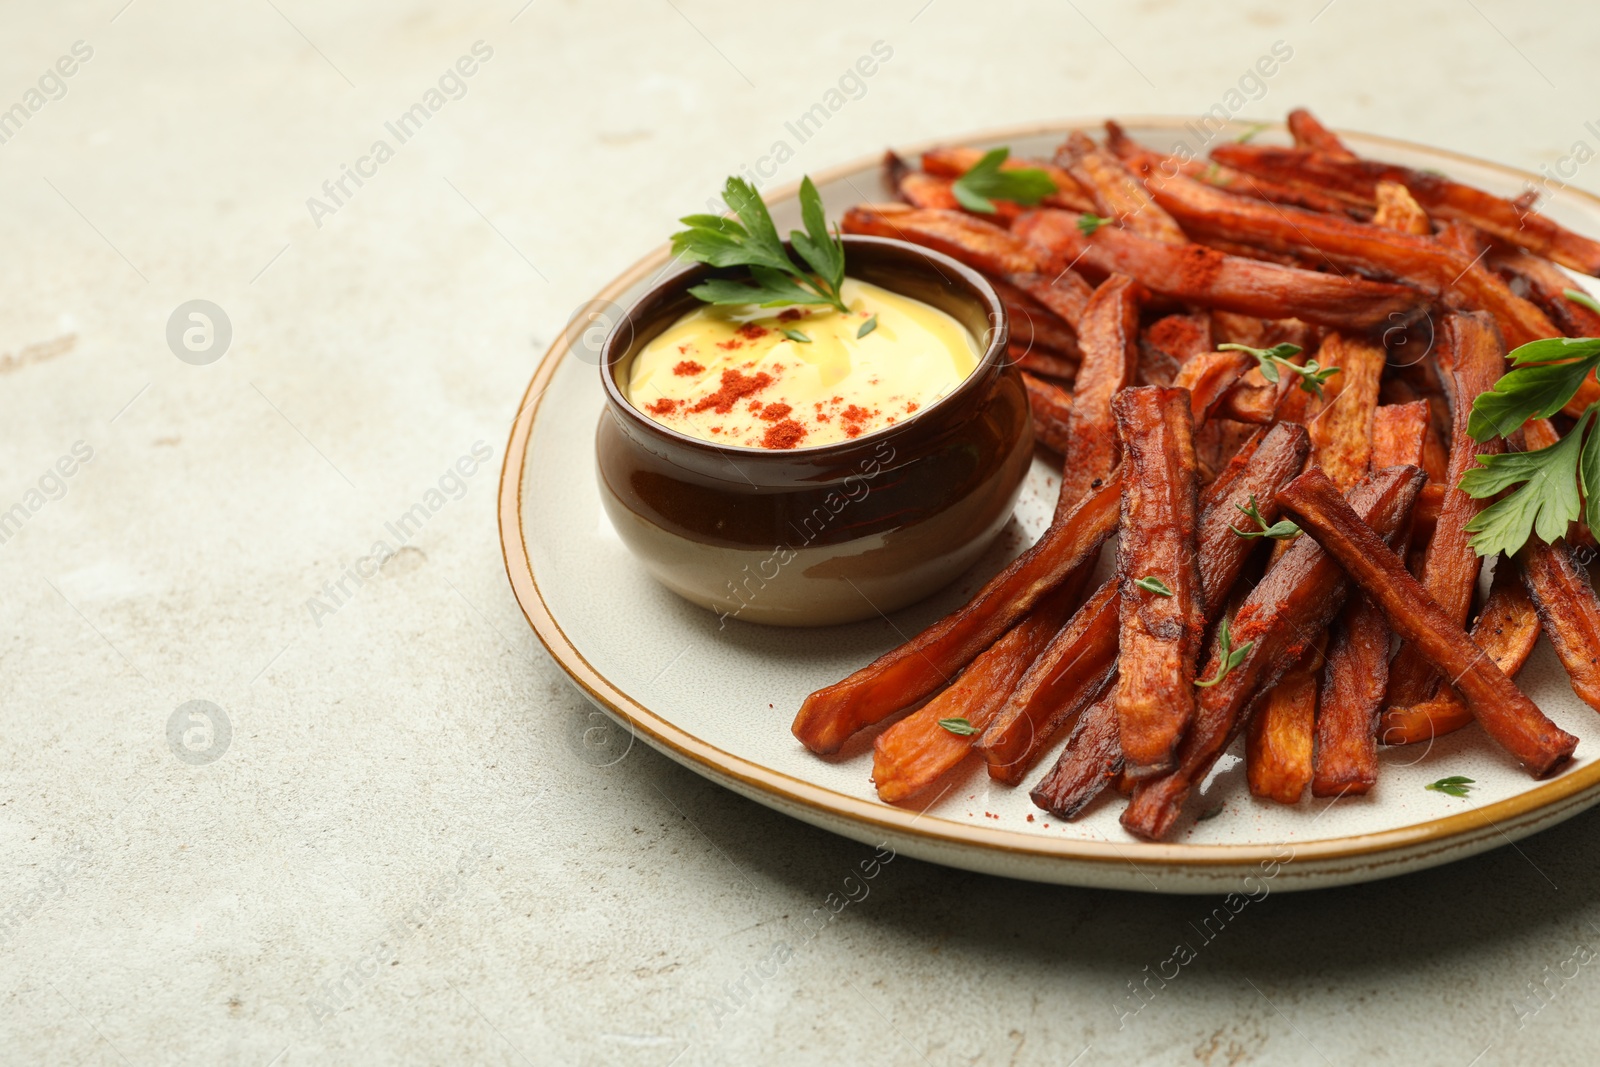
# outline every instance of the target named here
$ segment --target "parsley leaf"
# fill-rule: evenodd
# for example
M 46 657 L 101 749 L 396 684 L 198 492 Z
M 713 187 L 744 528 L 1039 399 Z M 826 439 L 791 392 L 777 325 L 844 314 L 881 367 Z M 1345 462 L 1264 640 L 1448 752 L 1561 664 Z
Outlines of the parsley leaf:
M 1232 647 L 1228 620 L 1224 617 L 1219 627 L 1217 652 L 1218 668 L 1214 677 L 1208 680 L 1194 682 L 1197 687 L 1212 687 L 1221 683 L 1244 659 L 1254 645 L 1253 641 L 1247 642 L 1236 649 Z
M 844 277 L 844 255 L 842 241 L 828 230 L 820 195 L 808 176 L 802 182 L 799 198 L 806 232 L 791 231 L 790 244 L 810 269 L 801 269 L 784 247 L 767 208 L 752 183 L 730 176 L 722 195 L 737 217 L 729 218 L 706 214 L 687 215 L 680 220 L 688 228 L 672 235 L 673 254 L 715 267 L 748 267 L 753 284 L 733 279 L 713 279 L 691 288 L 690 292 L 706 303 L 773 306 L 824 304 L 848 312 L 840 293 Z
M 805 176 L 802 181 L 799 197 L 806 232 L 791 231 L 790 237 L 791 245 L 823 280 L 827 282 L 833 294 L 837 295 L 844 278 L 845 268 L 842 241 L 829 231 L 820 194 L 809 177 Z M 848 310 L 841 305 L 839 310 Z
M 1475 783 L 1473 779 L 1457 775 L 1447 777 L 1428 784 L 1424 788 L 1428 790 L 1435 791 L 1456 797 L 1466 797 L 1470 789 Z
M 938 720 L 938 725 L 948 732 L 960 736 L 971 736 L 977 734 L 978 730 L 965 718 L 958 717 L 954 718 L 947 718 Z
M 1161 597 L 1171 597 L 1175 594 L 1162 580 L 1154 576 L 1147 576 L 1132 583 L 1136 586 Z
M 1258 530 L 1242 530 L 1230 525 L 1229 529 L 1239 536 L 1247 539 L 1263 537 L 1278 540 L 1292 539 L 1301 533 L 1301 529 L 1293 521 L 1283 520 L 1269 526 L 1261 515 L 1254 494 L 1249 497 L 1249 506 L 1235 505 L 1236 509 L 1256 523 Z
M 1583 449 L 1583 439 L 1595 412 L 1592 406 L 1565 437 L 1545 449 L 1477 457 L 1482 466 L 1467 471 L 1458 487 L 1476 500 L 1491 497 L 1516 484 L 1522 487 L 1474 516 L 1464 529 L 1474 534 L 1469 543 L 1480 557 L 1500 553 L 1515 554 L 1533 533 L 1548 544 L 1564 536 L 1570 522 L 1578 518 L 1583 507 L 1578 485 L 1580 459 L 1600 446 Z M 1595 456 L 1595 467 L 1600 474 L 1600 456 Z
M 1076 224 L 1078 229 L 1086 236 L 1092 236 L 1101 226 L 1114 223 L 1116 219 L 1085 213 L 1079 216 Z
M 968 210 L 984 214 L 994 214 L 997 210 L 992 200 L 999 199 L 1031 207 L 1058 190 L 1055 183 L 1043 169 L 1028 167 L 1002 168 L 1009 155 L 1009 147 L 991 149 L 952 186 L 952 192 L 959 203 Z
M 869 319 L 864 322 L 858 330 L 856 335 L 858 339 L 863 338 L 875 330 L 878 325 L 877 314 L 875 313 Z
M 1585 379 L 1600 363 L 1600 338 L 1550 338 L 1523 345 L 1509 355 L 1515 367 L 1498 380 L 1491 391 L 1480 394 L 1474 401 L 1468 425 L 1468 433 L 1478 442 L 1511 434 L 1532 418 L 1546 418 L 1558 412 L 1575 395 Z
M 1332 375 L 1341 372 L 1339 367 L 1322 368 L 1315 359 L 1310 359 L 1303 365 L 1294 364 L 1291 359 L 1303 351 L 1300 346 L 1289 343 L 1281 343 L 1269 349 L 1262 349 L 1235 343 L 1227 343 L 1217 346 L 1218 350 L 1227 350 L 1247 352 L 1257 358 L 1261 374 L 1269 383 L 1277 384 L 1280 380 L 1280 368 L 1300 376 L 1300 386 L 1302 390 L 1322 399 L 1324 385 Z

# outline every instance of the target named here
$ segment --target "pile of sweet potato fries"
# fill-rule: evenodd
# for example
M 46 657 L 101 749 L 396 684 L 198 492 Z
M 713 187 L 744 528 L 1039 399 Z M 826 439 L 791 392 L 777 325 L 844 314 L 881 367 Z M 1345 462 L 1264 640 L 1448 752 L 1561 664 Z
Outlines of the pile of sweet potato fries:
M 1140 838 L 1163 839 L 1222 753 L 1243 733 L 1249 790 L 1279 803 L 1370 792 L 1378 776 L 1378 745 L 1422 742 L 1475 722 L 1534 777 L 1553 773 L 1571 757 L 1578 740 L 1555 725 L 1511 682 L 1545 632 L 1583 700 L 1600 710 L 1600 604 L 1574 551 L 1593 543 L 1581 522 L 1554 545 L 1532 538 L 1513 560 L 1499 560 L 1485 598 L 1467 524 L 1488 504 L 1457 487 L 1481 454 L 1551 445 L 1558 428 L 1538 418 L 1508 439 L 1479 444 L 1466 431 L 1472 402 L 1505 374 L 1507 349 L 1544 337 L 1600 335 L 1600 315 L 1562 296 L 1573 282 L 1559 267 L 1600 276 L 1600 245 L 1534 212 L 1531 199 L 1507 200 L 1436 174 L 1358 157 L 1305 110 L 1288 116 L 1294 147 L 1227 142 L 1202 161 L 1163 156 L 1108 123 L 1103 144 L 1074 132 L 1049 161 L 1007 160 L 1047 172 L 1057 191 L 1032 207 L 998 199 L 991 214 L 964 210 L 952 186 L 983 154 L 972 148 L 927 151 L 918 170 L 891 153 L 885 167 L 901 203 L 857 205 L 843 219 L 844 232 L 899 238 L 945 252 L 989 277 L 1010 311 L 1012 355 L 1023 368 L 1039 444 L 1063 458 L 1059 501 L 1048 531 L 959 610 L 847 678 L 807 697 L 792 728 L 815 753 L 835 753 L 853 734 L 910 711 L 875 737 L 873 782 L 889 803 L 927 795 L 967 759 L 981 759 L 993 779 L 1016 785 L 1065 737 L 1059 757 L 1030 793 L 1039 808 L 1070 819 L 1101 795 L 1127 795 L 1122 825 Z M 1091 583 L 1102 547 L 1118 534 L 1116 577 Z M 1592 376 L 1566 411 L 1574 415 L 1600 394 Z

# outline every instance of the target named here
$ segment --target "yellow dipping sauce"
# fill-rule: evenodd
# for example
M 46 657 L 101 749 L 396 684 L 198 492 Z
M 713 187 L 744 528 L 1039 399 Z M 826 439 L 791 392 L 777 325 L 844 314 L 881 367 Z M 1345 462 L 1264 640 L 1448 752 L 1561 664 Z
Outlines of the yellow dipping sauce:
M 635 356 L 627 389 L 630 402 L 654 421 L 690 436 L 718 444 L 762 448 L 814 447 L 853 438 L 899 422 L 954 390 L 974 370 L 981 354 L 972 335 L 950 315 L 925 303 L 848 277 L 840 290 L 849 315 L 823 305 L 776 309 L 705 305 L 683 316 Z M 863 337 L 856 336 L 875 315 L 877 325 Z M 806 344 L 784 333 L 793 330 L 810 339 Z

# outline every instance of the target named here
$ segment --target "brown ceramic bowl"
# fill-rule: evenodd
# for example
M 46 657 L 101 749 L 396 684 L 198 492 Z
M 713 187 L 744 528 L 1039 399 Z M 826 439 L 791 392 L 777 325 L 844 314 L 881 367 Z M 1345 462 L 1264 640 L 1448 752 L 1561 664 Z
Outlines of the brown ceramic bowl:
M 973 563 L 1007 523 L 1033 452 L 1032 427 L 1021 375 L 1007 357 L 1008 324 L 1000 299 L 985 278 L 947 256 L 907 243 L 872 237 L 845 236 L 850 276 L 925 302 L 950 314 L 977 338 L 982 349 L 976 369 L 954 391 L 903 421 L 847 441 L 810 448 L 775 450 L 717 445 L 674 431 L 647 417 L 626 399 L 624 387 L 634 353 L 700 302 L 687 291 L 707 278 L 734 274 L 701 266 L 673 276 L 646 293 L 608 336 L 600 366 L 607 402 L 597 430 L 597 464 L 603 505 L 619 535 L 662 585 L 728 619 L 791 626 L 824 625 L 873 617 L 910 604 L 947 584 Z

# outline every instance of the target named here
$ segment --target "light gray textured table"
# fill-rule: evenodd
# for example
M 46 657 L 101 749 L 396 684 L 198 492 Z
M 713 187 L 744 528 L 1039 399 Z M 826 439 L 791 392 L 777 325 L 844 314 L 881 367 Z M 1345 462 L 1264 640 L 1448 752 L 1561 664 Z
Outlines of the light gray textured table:
M 774 182 L 902 142 L 997 125 L 1112 113 L 1205 112 L 1278 40 L 1294 51 L 1245 113 L 1269 117 L 1308 103 L 1333 124 L 1415 139 L 1532 168 L 1599 144 L 1594 6 L 1482 0 L 977 4 L 955 0 L 774 5 L 684 0 L 314 4 L 304 0 L 101 0 L 0 6 L 0 108 L 23 107 L 0 136 L 0 510 L 23 506 L 0 544 L 0 680 L 5 770 L 0 786 L 0 1059 L 21 1063 L 750 1063 L 1593 1063 L 1600 813 L 1451 868 L 1366 887 L 1265 900 L 1242 914 L 1172 981 L 1131 992 L 1214 903 L 1025 885 L 897 860 L 823 933 L 805 944 L 801 922 L 868 851 L 733 797 L 639 745 L 611 767 L 581 757 L 588 709 L 533 640 L 506 585 L 495 531 L 494 486 L 507 427 L 535 360 L 575 307 L 716 191 L 724 175 L 787 142 L 794 151 Z M 191 299 L 220 306 L 233 332 L 222 358 L 200 366 L 174 358 L 167 321 Z M 803 143 L 789 130 L 879 40 L 893 52 Z M 344 576 L 420 501 L 429 517 L 370 580 Z M 1576 185 L 1600 189 L 1600 167 L 1570 163 Z M 418 102 L 428 121 L 389 131 Z

